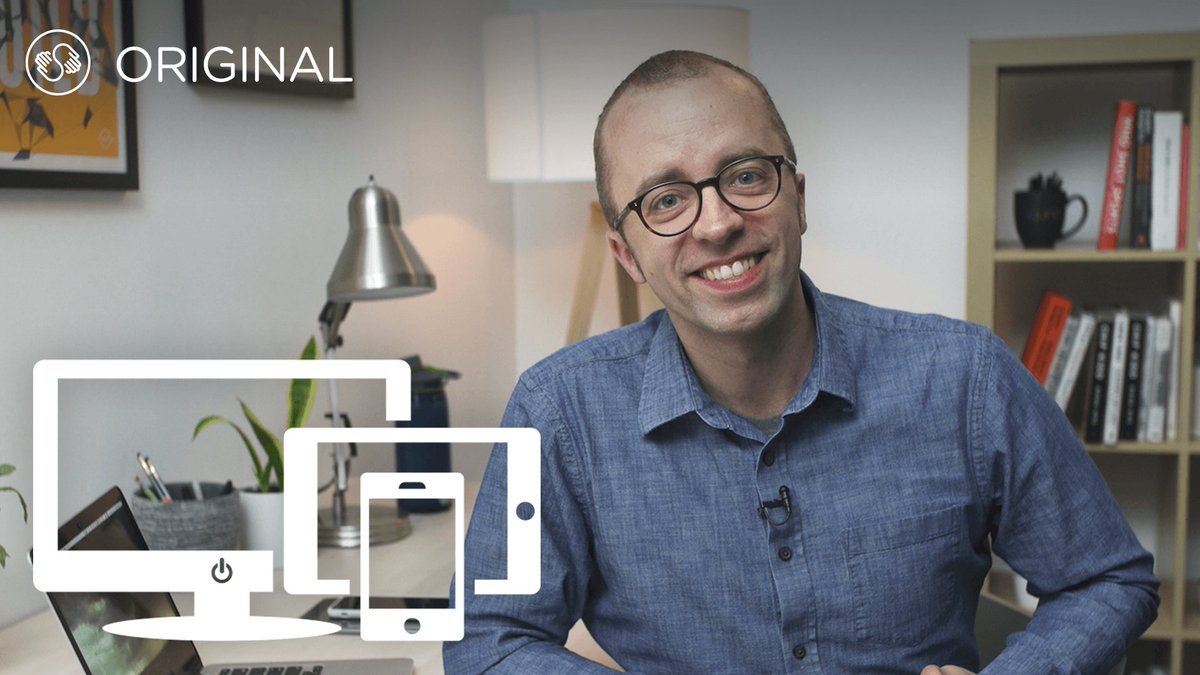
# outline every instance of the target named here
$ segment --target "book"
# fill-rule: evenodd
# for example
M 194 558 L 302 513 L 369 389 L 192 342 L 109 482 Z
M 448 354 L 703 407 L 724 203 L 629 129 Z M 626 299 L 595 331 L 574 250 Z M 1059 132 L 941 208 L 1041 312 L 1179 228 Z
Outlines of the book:
M 1145 249 L 1150 247 L 1150 236 L 1152 212 L 1151 205 L 1152 146 L 1154 131 L 1155 111 L 1153 107 L 1148 105 L 1138 105 L 1136 111 L 1134 134 L 1132 168 L 1132 179 L 1129 187 L 1131 247 L 1137 249 Z
M 1102 443 L 1106 445 L 1113 445 L 1117 443 L 1127 354 L 1130 317 L 1128 310 L 1121 307 L 1114 311 L 1106 395 Z
M 1195 364 L 1193 368 L 1192 392 L 1193 396 L 1193 413 L 1191 427 L 1191 436 L 1193 439 L 1200 438 L 1200 415 L 1196 414 L 1200 411 L 1200 398 L 1196 398 L 1200 393 L 1200 364 Z
M 1087 401 L 1084 410 L 1084 421 L 1085 441 L 1089 443 L 1098 443 L 1102 441 L 1108 388 L 1109 360 L 1111 349 L 1113 317 L 1110 311 L 1097 317 L 1094 340 L 1089 352 Z
M 1045 385 L 1052 364 L 1055 351 L 1072 308 L 1070 299 L 1053 291 L 1045 290 L 1040 300 L 1022 354 L 1021 361 L 1041 384 Z
M 1186 247 L 1187 233 L 1187 220 L 1189 197 L 1190 163 L 1190 152 L 1191 142 L 1190 125 L 1184 123 L 1181 132 L 1181 158 L 1178 233 L 1178 249 L 1183 251 Z
M 1142 386 L 1144 345 L 1147 318 L 1144 314 L 1134 314 L 1129 316 L 1127 345 L 1117 433 L 1118 440 L 1137 441 Z
M 1053 395 L 1060 408 L 1066 411 L 1069 405 L 1072 393 L 1074 392 L 1080 371 L 1084 363 L 1096 324 L 1096 316 L 1094 312 L 1084 310 L 1078 314 L 1078 327 L 1068 351 L 1068 356 L 1060 382 Z
M 1079 328 L 1079 318 L 1076 313 L 1072 313 L 1067 318 L 1056 347 L 1047 378 L 1044 384 L 1044 389 L 1053 396 L 1062 380 L 1064 374 L 1071 345 Z
M 1181 172 L 1183 153 L 1181 149 L 1183 120 L 1182 111 L 1156 111 L 1154 114 L 1152 148 L 1150 155 L 1153 164 L 1150 177 L 1150 247 L 1154 250 L 1176 250 L 1178 241 L 1179 205 Z
M 1171 379 L 1170 370 L 1172 366 L 1171 349 L 1175 341 L 1172 323 L 1167 316 L 1155 317 L 1153 349 L 1154 374 L 1152 378 L 1151 399 L 1148 405 L 1146 436 L 1145 441 L 1153 443 L 1163 442 L 1166 423 L 1166 408 L 1168 402 Z
M 1156 349 L 1157 317 L 1147 314 L 1145 318 L 1145 328 L 1143 341 L 1144 349 L 1140 362 L 1140 367 L 1142 376 L 1140 385 L 1136 439 L 1140 442 L 1146 442 L 1148 434 L 1150 409 L 1154 396 L 1154 390 L 1157 386 L 1157 356 Z
M 1129 100 L 1119 100 L 1116 104 L 1114 125 L 1107 170 L 1100 228 L 1097 244 L 1098 250 L 1113 250 L 1117 248 L 1118 235 L 1125 198 L 1125 190 L 1129 172 L 1130 157 L 1133 139 L 1134 121 L 1136 102 Z
M 1180 342 L 1182 315 L 1182 305 L 1180 300 L 1173 299 L 1169 301 L 1168 318 L 1171 328 L 1172 338 L 1169 354 L 1168 388 L 1165 415 L 1165 436 L 1168 441 L 1176 440 L 1176 429 L 1178 425 L 1179 377 L 1181 354 L 1181 347 Z

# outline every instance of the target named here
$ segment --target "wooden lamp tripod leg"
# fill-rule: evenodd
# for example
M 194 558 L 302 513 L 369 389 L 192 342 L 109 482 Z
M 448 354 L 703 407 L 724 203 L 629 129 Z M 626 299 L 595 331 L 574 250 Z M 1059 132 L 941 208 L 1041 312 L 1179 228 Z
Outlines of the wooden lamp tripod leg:
M 593 201 L 590 206 L 590 215 L 568 325 L 566 344 L 572 344 L 587 337 L 599 290 L 604 260 L 609 257 L 606 233 L 608 228 L 598 203 Z M 637 322 L 641 317 L 638 285 L 630 278 L 620 264 L 613 260 L 617 288 L 619 317 L 622 326 Z

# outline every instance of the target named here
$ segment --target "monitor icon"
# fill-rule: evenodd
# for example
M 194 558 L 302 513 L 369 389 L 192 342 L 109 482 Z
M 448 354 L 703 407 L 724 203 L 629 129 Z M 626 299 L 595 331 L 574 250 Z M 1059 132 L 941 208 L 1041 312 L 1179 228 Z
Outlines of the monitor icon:
M 59 521 L 59 389 L 63 380 L 354 379 L 385 380 L 384 415 L 388 421 L 405 421 L 411 418 L 411 374 L 408 364 L 399 360 L 43 360 L 33 370 L 33 512 L 34 584 L 40 591 L 193 592 L 194 615 L 112 623 L 104 629 L 133 637 L 198 640 L 261 640 L 319 636 L 339 630 L 335 623 L 287 617 L 258 616 L 250 613 L 250 593 L 274 591 L 273 558 L 270 550 L 156 551 L 109 551 L 59 550 L 57 544 Z M 369 442 L 461 442 L 506 444 L 509 456 L 508 495 L 509 566 L 507 579 L 477 580 L 475 591 L 480 594 L 533 594 L 540 588 L 540 437 L 534 429 L 418 428 L 296 428 L 285 432 L 284 551 L 284 587 L 289 594 L 348 595 L 350 579 L 319 579 L 317 573 L 317 447 L 319 443 Z

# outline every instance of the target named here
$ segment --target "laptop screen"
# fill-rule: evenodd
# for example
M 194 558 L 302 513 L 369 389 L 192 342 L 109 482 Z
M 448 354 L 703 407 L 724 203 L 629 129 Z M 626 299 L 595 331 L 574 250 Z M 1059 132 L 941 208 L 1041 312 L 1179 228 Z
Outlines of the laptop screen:
M 203 670 L 199 656 L 191 642 L 131 638 L 107 633 L 102 626 L 115 621 L 179 615 L 170 594 L 162 592 L 112 593 L 52 593 L 47 595 L 75 650 L 85 671 L 90 675 L 106 675 L 114 673 L 137 675 L 192 675 Z M 65 550 L 148 550 L 145 541 L 120 490 L 114 487 L 61 527 L 59 533 L 59 548 Z

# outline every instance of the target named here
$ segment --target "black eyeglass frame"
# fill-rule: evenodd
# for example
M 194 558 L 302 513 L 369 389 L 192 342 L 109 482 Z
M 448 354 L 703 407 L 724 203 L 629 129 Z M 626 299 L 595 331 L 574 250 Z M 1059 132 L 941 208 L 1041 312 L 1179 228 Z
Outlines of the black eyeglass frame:
M 644 227 L 654 235 L 666 238 L 680 235 L 691 229 L 699 219 L 703 209 L 703 188 L 713 186 L 720 198 L 730 207 L 740 212 L 752 212 L 764 209 L 771 205 L 778 196 L 782 186 L 782 165 L 787 164 L 794 173 L 797 169 L 797 164 L 783 155 L 754 155 L 735 160 L 722 167 L 714 176 L 695 182 L 680 180 L 668 181 L 651 186 L 627 204 L 610 225 L 615 230 L 619 229 L 624 219 L 632 212 L 637 214 Z M 774 195 L 762 206 L 751 208 L 743 208 L 734 204 L 726 197 L 719 184 L 719 179 L 728 169 L 742 163 L 758 159 L 770 160 L 776 168 L 777 182 Z M 668 185 L 688 185 L 694 189 L 698 197 L 696 212 L 691 223 L 677 232 L 666 234 L 657 231 L 648 224 L 641 210 L 643 200 L 652 192 Z

